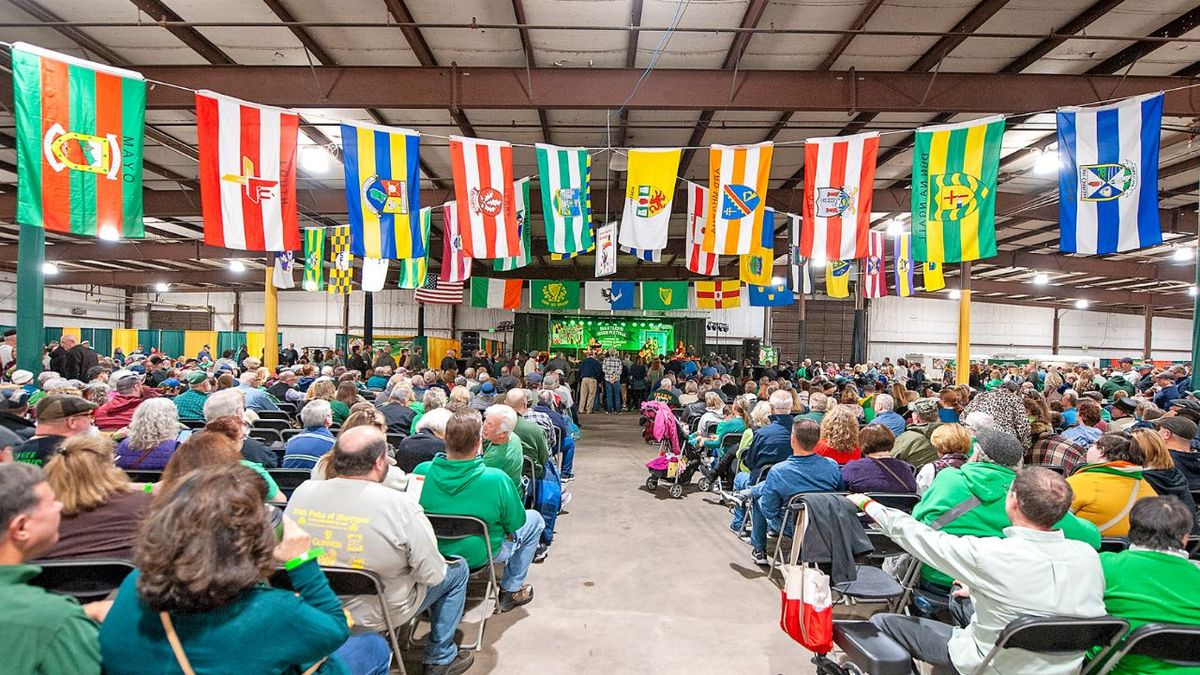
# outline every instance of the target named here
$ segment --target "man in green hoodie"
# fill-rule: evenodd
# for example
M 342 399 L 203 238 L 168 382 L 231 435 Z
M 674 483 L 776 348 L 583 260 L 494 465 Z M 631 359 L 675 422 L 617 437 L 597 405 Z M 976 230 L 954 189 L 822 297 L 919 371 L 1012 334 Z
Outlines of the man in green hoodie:
M 446 423 L 445 454 L 417 466 L 412 474 L 425 477 L 419 502 L 427 514 L 472 516 L 481 519 L 488 527 L 488 540 L 478 537 L 449 541 L 439 539 L 439 549 L 445 557 L 458 556 L 465 558 L 472 570 L 487 564 L 489 549 L 495 562 L 507 562 L 500 584 L 500 611 L 505 612 L 533 600 L 533 587 L 524 583 L 545 525 L 542 516 L 536 511 L 524 509 L 519 492 L 505 472 L 485 465 L 480 453 L 482 443 L 480 414 L 473 409 L 457 410 Z M 520 458 L 519 440 L 516 450 Z
M 522 490 L 523 450 L 521 440 L 514 432 L 518 418 L 514 409 L 502 404 L 494 404 L 487 407 L 483 415 L 482 435 L 483 439 L 483 461 L 486 466 L 499 469 L 510 478 L 520 494 Z

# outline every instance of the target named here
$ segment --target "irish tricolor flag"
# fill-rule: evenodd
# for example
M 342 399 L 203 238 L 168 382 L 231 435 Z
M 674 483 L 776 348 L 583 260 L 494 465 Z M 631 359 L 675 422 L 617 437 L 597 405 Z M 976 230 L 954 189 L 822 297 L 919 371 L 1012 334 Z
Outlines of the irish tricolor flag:
M 142 74 L 95 63 L 17 42 L 12 49 L 18 170 L 18 222 L 59 232 L 116 239 L 122 237 L 139 238 L 144 236 L 142 189 L 142 173 L 146 87 Z
M 471 306 L 478 308 L 492 308 L 516 310 L 520 307 L 522 284 L 522 280 L 471 278 Z

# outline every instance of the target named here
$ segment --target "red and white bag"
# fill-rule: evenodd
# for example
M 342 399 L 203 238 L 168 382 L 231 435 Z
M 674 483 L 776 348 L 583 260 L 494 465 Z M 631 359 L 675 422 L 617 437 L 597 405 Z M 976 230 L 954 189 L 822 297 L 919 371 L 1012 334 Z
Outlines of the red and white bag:
M 782 602 L 780 626 L 790 637 L 813 653 L 824 654 L 833 649 L 832 595 L 828 576 L 816 567 L 805 565 L 784 564 L 782 568 L 784 583 L 781 590 Z

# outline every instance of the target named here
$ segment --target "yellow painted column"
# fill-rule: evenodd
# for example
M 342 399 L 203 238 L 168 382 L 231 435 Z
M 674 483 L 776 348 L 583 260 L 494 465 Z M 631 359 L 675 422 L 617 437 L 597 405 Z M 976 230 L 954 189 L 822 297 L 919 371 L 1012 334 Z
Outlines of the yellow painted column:
M 956 384 L 965 384 L 969 382 L 970 362 L 970 301 L 971 293 L 970 284 L 971 262 L 963 262 L 960 274 L 960 288 L 958 334 L 956 362 Z
M 264 327 L 263 332 L 264 344 L 263 365 L 274 372 L 278 365 L 279 350 L 278 319 L 278 291 L 273 284 L 273 278 L 274 260 L 269 260 L 265 270 L 264 317 Z

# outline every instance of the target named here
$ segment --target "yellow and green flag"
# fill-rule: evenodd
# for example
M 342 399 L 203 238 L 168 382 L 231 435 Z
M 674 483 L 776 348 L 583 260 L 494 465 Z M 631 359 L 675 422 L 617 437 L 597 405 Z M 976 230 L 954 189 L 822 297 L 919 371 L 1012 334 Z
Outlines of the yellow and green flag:
M 408 289 L 417 289 L 422 287 L 426 282 L 432 207 L 422 207 L 419 212 L 421 245 L 426 254 L 415 258 L 402 259 L 398 261 L 400 269 L 399 282 L 399 288 Z
M 1001 143 L 1004 130 L 1004 117 L 994 116 L 966 123 L 922 128 L 915 133 L 911 202 L 913 258 L 919 261 L 960 262 L 996 256 L 995 210 Z
M 844 298 L 849 296 L 849 281 L 851 266 L 849 262 L 843 261 L 829 260 L 826 266 L 826 293 L 829 297 L 838 298 Z
M 320 227 L 304 228 L 304 272 L 302 286 L 305 291 L 316 292 L 322 290 L 324 280 L 323 269 L 324 247 L 324 228 Z
M 928 292 L 938 291 L 946 287 L 943 274 L 942 264 L 935 262 L 926 262 L 922 264 L 922 275 L 924 290 Z

